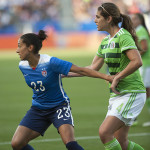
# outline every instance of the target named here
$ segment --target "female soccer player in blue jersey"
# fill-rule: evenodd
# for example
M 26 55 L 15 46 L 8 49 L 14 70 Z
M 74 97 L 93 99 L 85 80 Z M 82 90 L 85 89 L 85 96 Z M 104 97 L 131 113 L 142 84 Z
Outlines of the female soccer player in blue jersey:
M 109 76 L 87 68 L 83 68 L 76 66 L 69 62 L 53 57 L 46 55 L 39 54 L 39 50 L 41 49 L 42 45 L 42 41 L 46 39 L 47 37 L 44 30 L 40 30 L 38 34 L 30 33 L 25 34 L 20 37 L 18 41 L 18 47 L 16 51 L 19 55 L 21 60 L 19 64 L 19 67 L 22 72 L 26 82 L 28 86 L 32 88 L 33 92 L 32 101 L 32 106 L 20 123 L 12 139 L 12 146 L 13 150 L 34 150 L 28 143 L 33 139 L 41 135 L 45 135 L 43 134 L 52 123 L 57 129 L 65 145 L 68 150 L 84 150 L 75 140 L 74 136 L 73 119 L 69 105 L 70 101 L 63 88 L 61 80 L 61 74 L 67 75 L 69 71 L 92 77 L 105 79 L 112 82 L 113 76 Z
M 104 62 L 108 65 L 109 73 L 112 75 L 116 75 L 111 85 L 110 86 L 111 90 L 109 102 L 108 111 L 105 119 L 101 125 L 99 129 L 99 134 L 102 142 L 106 150 L 144 150 L 141 146 L 133 142 L 128 140 L 128 134 L 130 127 L 133 123 L 135 119 L 140 113 L 145 103 L 146 99 L 146 91 L 139 72 L 138 68 L 142 66 L 142 61 L 138 50 L 139 48 L 137 43 L 137 39 L 134 28 L 133 28 L 131 20 L 128 15 L 121 14 L 119 8 L 115 4 L 111 3 L 104 3 L 98 7 L 97 13 L 96 15 L 95 22 L 97 26 L 97 31 L 106 31 L 110 34 L 104 38 L 99 46 L 97 54 L 94 58 L 92 64 L 88 67 L 94 70 L 99 70 L 103 66 Z M 79 76 L 81 75 L 71 73 L 67 76 Z M 117 25 L 122 22 L 121 28 Z M 117 91 L 115 93 L 111 91 Z M 115 89 L 117 87 L 118 91 Z

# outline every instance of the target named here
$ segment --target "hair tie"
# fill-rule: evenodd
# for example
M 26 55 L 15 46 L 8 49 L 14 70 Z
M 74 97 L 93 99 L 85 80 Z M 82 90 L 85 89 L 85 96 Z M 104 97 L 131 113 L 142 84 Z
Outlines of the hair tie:
M 121 23 L 123 23 L 123 17 L 121 17 Z
M 121 20 L 118 24 L 119 28 L 121 28 L 123 23 L 123 17 L 120 17 L 120 21 Z

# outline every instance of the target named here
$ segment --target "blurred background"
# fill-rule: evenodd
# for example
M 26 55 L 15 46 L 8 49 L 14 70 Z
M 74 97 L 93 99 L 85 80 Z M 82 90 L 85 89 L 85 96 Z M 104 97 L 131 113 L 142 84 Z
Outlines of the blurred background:
M 101 39 L 105 33 L 103 32 L 96 32 L 97 28 L 94 22 L 95 15 L 98 6 L 100 6 L 102 2 L 113 2 L 119 6 L 121 12 L 129 15 L 133 13 L 139 12 L 143 13 L 146 19 L 147 26 L 150 31 L 150 0 L 129 0 L 131 1 L 123 0 L 64 0 L 7 0 L 0 0 L 0 49 L 3 50 L 5 49 L 16 48 L 16 42 L 18 38 L 18 35 L 29 32 L 37 32 L 41 29 L 46 30 L 49 36 L 48 41 L 43 46 L 50 47 L 92 47 L 96 48 L 99 44 Z
M 30 107 L 32 99 L 32 91 L 26 84 L 23 76 L 18 67 L 18 64 L 20 60 L 15 51 L 17 47 L 19 36 L 24 33 L 33 32 L 37 33 L 41 29 L 45 30 L 49 36 L 47 40 L 44 41 L 42 51 L 39 53 L 45 53 L 72 62 L 77 65 L 82 66 L 86 66 L 90 65 L 94 57 L 102 39 L 108 33 L 102 32 L 98 32 L 94 20 L 97 9 L 101 4 L 103 2 L 113 2 L 118 5 L 122 13 L 129 15 L 136 12 L 140 12 L 143 13 L 150 32 L 150 0 L 90 0 L 0 0 L 0 150 L 11 150 L 11 139 L 20 121 Z M 100 141 L 98 134 L 98 129 L 100 125 L 105 117 L 107 110 L 109 95 L 109 91 L 108 84 L 103 80 L 85 77 L 83 78 L 63 78 L 63 86 L 67 94 L 70 98 L 75 127 L 75 135 L 78 142 L 87 150 L 100 150 L 104 149 L 103 145 Z M 138 118 L 138 125 L 130 128 L 129 139 L 141 145 L 146 150 L 150 150 L 150 127 L 142 127 L 142 124 L 150 120 L 150 118 L 146 105 Z M 66 150 L 65 146 L 62 142 L 59 135 L 54 127 L 52 125 L 47 131 L 44 136 L 32 141 L 31 144 L 36 150 Z M 99 71 L 106 73 L 106 68 L 105 66 Z

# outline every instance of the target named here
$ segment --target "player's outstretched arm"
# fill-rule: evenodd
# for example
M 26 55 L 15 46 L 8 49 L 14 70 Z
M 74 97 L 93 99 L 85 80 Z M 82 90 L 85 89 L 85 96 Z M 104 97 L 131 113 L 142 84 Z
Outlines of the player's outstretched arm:
M 104 62 L 103 58 L 101 58 L 97 56 L 95 56 L 93 60 L 91 65 L 84 67 L 87 68 L 92 69 L 98 71 L 99 71 L 102 66 L 103 66 Z M 82 77 L 86 75 L 82 75 L 78 73 L 73 72 L 69 72 L 67 76 L 63 75 L 61 76 L 64 77 Z
M 71 70 L 70 68 L 70 72 L 76 73 L 82 75 L 82 76 L 86 76 L 96 78 L 100 78 L 108 81 L 111 82 L 113 81 L 114 76 L 112 76 L 105 74 L 99 72 L 92 69 L 91 69 L 84 67 L 79 67 L 75 65 L 72 65 Z

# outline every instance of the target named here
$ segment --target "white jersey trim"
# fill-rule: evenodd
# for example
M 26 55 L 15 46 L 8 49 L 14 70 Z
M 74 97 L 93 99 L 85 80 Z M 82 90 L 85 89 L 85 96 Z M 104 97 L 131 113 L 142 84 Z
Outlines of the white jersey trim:
M 129 46 L 127 47 L 123 47 L 121 50 L 121 51 L 129 49 L 137 49 L 137 47 L 133 46 Z
M 46 54 L 40 54 L 40 59 L 38 64 L 41 64 L 49 62 L 52 57 L 53 56 L 50 56 Z
M 28 61 L 20 61 L 19 64 L 19 66 L 29 66 L 29 65 Z
M 63 96 L 67 102 L 68 103 L 69 103 L 68 99 L 69 98 L 65 96 L 61 83 L 61 74 L 59 74 L 59 86 Z
M 50 56 L 46 54 L 40 54 L 40 58 L 38 64 L 38 65 L 49 62 L 52 57 L 53 56 Z M 19 63 L 19 67 L 20 66 L 28 67 L 29 66 L 29 62 L 26 60 L 22 61 L 20 61 Z

